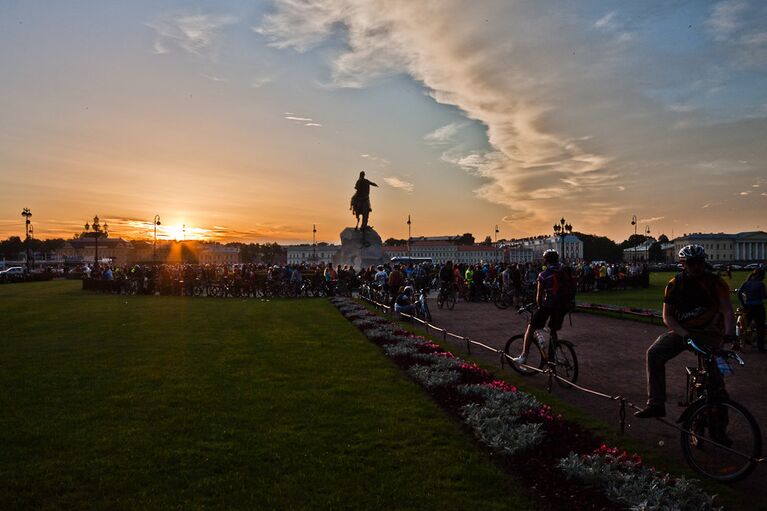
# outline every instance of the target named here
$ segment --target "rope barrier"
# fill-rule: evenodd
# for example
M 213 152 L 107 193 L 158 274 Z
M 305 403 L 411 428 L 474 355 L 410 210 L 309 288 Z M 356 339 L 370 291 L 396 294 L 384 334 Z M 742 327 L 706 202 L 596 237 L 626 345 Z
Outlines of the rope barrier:
M 500 354 L 500 366 L 504 369 L 504 362 L 509 360 L 509 364 L 515 364 L 530 371 L 548 375 L 547 391 L 551 392 L 553 379 L 563 382 L 568 388 L 573 388 L 585 393 L 618 402 L 619 408 L 620 432 L 624 435 L 626 424 L 626 405 L 636 410 L 642 409 L 620 395 L 611 395 L 578 385 L 557 374 L 552 367 L 556 367 L 549 362 L 544 369 L 514 362 L 513 357 L 507 354 L 502 350 L 457 334 L 447 331 L 415 316 L 399 312 L 400 316 L 413 319 L 425 325 L 427 329 L 431 328 L 442 333 L 444 342 L 449 337 L 466 343 L 466 350 L 470 355 L 472 345 Z M 767 458 L 755 458 L 725 446 L 711 439 L 707 439 L 708 443 L 756 463 L 766 462 Z M 695 435 L 696 433 L 684 429 L 662 418 L 655 418 L 660 422 L 667 425 L 680 432 Z M 364 296 L 359 296 L 364 300 L 378 307 L 391 308 Z

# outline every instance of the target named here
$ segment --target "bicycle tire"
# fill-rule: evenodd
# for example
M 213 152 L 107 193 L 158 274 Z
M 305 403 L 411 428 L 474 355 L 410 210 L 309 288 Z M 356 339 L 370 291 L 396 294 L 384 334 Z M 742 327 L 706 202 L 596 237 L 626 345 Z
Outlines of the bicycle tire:
M 757 464 L 754 460 L 761 457 L 762 441 L 761 433 L 758 423 L 751 413 L 742 405 L 729 399 L 719 399 L 712 401 L 700 400 L 692 404 L 685 413 L 680 440 L 684 458 L 693 470 L 706 477 L 725 483 L 733 483 L 746 477 L 755 469 Z M 741 456 L 706 442 L 708 435 L 714 441 L 721 443 L 727 441 L 732 449 L 750 457 Z M 721 422 L 724 417 L 726 431 L 721 431 L 721 426 L 711 426 L 710 419 Z
M 449 294 L 448 294 L 446 298 L 446 302 L 448 310 L 453 310 L 456 304 L 456 295 L 453 293 Z
M 440 292 L 438 295 L 437 300 L 437 304 L 439 309 L 442 309 L 446 302 L 446 297 L 444 293 Z
M 493 288 L 491 295 L 491 299 L 495 306 L 499 309 L 504 310 L 508 308 L 510 304 L 508 300 L 508 294 L 503 292 L 499 289 Z
M 433 322 L 432 321 L 432 316 L 429 309 L 428 304 L 429 303 L 424 302 L 423 307 L 423 313 L 424 317 L 423 319 L 429 323 Z
M 555 350 L 555 364 L 554 369 L 556 375 L 561 377 L 573 384 L 577 382 L 578 374 L 578 360 L 572 343 L 566 340 L 558 340 Z M 568 388 L 571 386 L 557 377 L 556 379 L 557 383 L 564 388 Z
M 514 357 L 519 356 L 522 351 L 524 335 L 520 334 L 511 337 L 506 343 L 504 349 L 504 353 L 509 356 Z M 537 343 L 533 343 L 529 351 L 527 363 L 526 365 L 542 369 L 545 363 L 545 359 L 541 350 Z M 518 373 L 524 376 L 530 376 L 539 373 L 531 369 L 527 369 L 518 365 L 512 361 L 507 359 L 509 366 Z

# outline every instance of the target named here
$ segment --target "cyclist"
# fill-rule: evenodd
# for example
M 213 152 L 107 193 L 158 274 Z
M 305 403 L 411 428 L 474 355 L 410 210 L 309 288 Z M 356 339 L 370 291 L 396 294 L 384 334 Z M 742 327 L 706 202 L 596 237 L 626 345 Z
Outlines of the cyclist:
M 686 350 L 686 340 L 691 337 L 697 342 L 718 349 L 723 338 L 727 341 L 736 342 L 734 334 L 735 323 L 732 305 L 729 298 L 729 286 L 721 277 L 708 270 L 705 262 L 706 256 L 704 248 L 699 245 L 687 245 L 681 249 L 678 255 L 683 267 L 683 272 L 672 278 L 664 289 L 663 320 L 670 331 L 658 337 L 647 351 L 646 362 L 648 397 L 647 406 L 633 415 L 639 418 L 664 417 L 665 413 L 666 387 L 665 382 L 665 363 Z
M 763 302 L 767 297 L 767 293 L 764 282 L 765 272 L 763 268 L 757 268 L 751 274 L 748 279 L 738 290 L 738 298 L 745 309 L 746 317 L 746 326 L 752 321 L 756 322 L 757 343 L 757 347 L 760 352 L 766 351 L 764 346 L 765 336 L 765 310 Z
M 554 289 L 555 281 L 562 277 L 558 254 L 554 249 L 549 249 L 544 252 L 543 257 L 546 266 L 545 270 L 539 273 L 536 280 L 537 284 L 535 301 L 538 307 L 532 315 L 524 336 L 522 355 L 513 359 L 516 364 L 525 364 L 531 347 L 534 341 L 533 335 L 536 330 L 544 328 L 547 321 L 552 332 L 558 331 L 562 325 L 569 303 L 563 303 Z
M 454 282 L 454 272 L 452 260 L 448 260 L 446 264 L 441 268 L 439 272 L 440 286 L 440 293 L 446 293 L 452 290 Z

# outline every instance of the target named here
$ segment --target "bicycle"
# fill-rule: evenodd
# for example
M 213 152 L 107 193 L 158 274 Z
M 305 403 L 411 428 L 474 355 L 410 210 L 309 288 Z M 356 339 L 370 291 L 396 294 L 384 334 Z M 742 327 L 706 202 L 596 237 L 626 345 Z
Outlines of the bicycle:
M 757 335 L 756 328 L 756 322 L 748 317 L 745 307 L 738 307 L 735 314 L 736 318 L 736 334 L 741 345 L 742 346 L 756 346 Z
M 497 308 L 503 310 L 512 305 L 513 301 L 513 297 L 509 288 L 504 288 L 501 280 L 497 278 L 490 286 L 490 294 L 491 300 Z
M 454 284 L 450 283 L 443 283 L 440 287 L 437 298 L 437 302 L 438 308 L 442 309 L 445 305 L 449 310 L 453 310 L 456 303 L 457 298 L 457 294 L 456 289 Z
M 427 289 L 422 289 L 417 292 L 415 302 L 414 300 L 415 310 L 415 316 L 427 322 L 431 323 L 432 317 L 428 306 L 427 299 Z
M 727 360 L 736 360 L 740 367 L 744 365 L 743 359 L 734 351 L 720 350 L 716 351 L 699 346 L 694 340 L 688 338 L 687 347 L 697 355 L 697 367 L 687 367 L 686 401 L 679 404 L 687 407 L 677 421 L 681 426 L 681 447 L 686 461 L 699 474 L 721 482 L 729 483 L 741 480 L 750 474 L 756 466 L 761 455 L 762 436 L 758 423 L 745 407 L 729 398 L 725 389 L 723 374 L 732 372 Z
M 527 362 L 523 365 L 510 361 L 511 368 L 523 376 L 529 376 L 543 372 L 545 367 L 559 378 L 555 378 L 558 384 L 566 388 L 577 382 L 578 374 L 578 359 L 572 342 L 558 338 L 557 332 L 545 327 L 535 331 L 533 337 L 533 344 L 529 348 Z M 517 357 L 523 354 L 524 334 L 519 334 L 511 337 L 505 344 L 504 353 L 509 357 Z M 535 304 L 531 303 L 518 309 L 518 314 L 528 313 L 531 319 Z M 554 353 L 555 357 L 550 357 L 549 353 Z M 545 333 L 549 333 L 547 342 Z

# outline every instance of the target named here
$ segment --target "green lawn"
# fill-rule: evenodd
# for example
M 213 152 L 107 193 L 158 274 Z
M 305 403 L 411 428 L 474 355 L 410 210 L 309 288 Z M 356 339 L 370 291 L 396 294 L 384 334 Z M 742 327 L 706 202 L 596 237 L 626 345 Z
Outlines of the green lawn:
M 124 297 L 90 294 L 79 291 L 79 282 L 0 285 L 0 508 L 188 509 L 192 508 L 255 509 L 402 509 L 531 508 L 514 480 L 497 467 L 464 430 L 397 369 L 325 300 L 275 301 L 161 297 Z
M 650 280 L 650 286 L 646 289 L 640 289 L 583 293 L 578 293 L 576 300 L 581 302 L 618 305 L 648 309 L 662 310 L 663 291 L 667 283 L 676 273 L 672 272 L 652 272 Z M 734 271 L 731 280 L 724 276 L 724 280 L 729 283 L 732 290 L 740 286 L 747 278 L 750 272 L 744 271 Z M 732 294 L 732 303 L 737 307 L 737 298 Z

